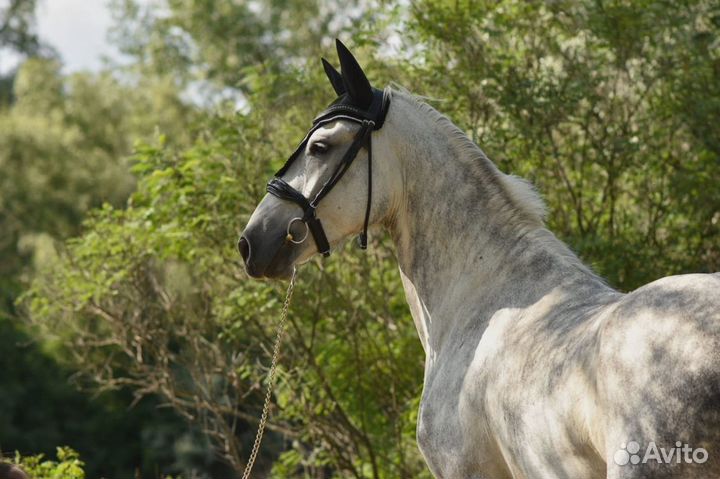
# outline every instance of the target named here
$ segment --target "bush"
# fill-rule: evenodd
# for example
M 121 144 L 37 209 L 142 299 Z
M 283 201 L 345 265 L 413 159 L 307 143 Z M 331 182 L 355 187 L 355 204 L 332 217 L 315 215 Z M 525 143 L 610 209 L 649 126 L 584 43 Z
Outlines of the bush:
M 85 475 L 84 468 L 85 464 L 80 458 L 78 453 L 69 447 L 58 447 L 56 453 L 57 461 L 46 459 L 43 454 L 22 457 L 19 453 L 16 453 L 12 463 L 16 464 L 28 474 L 31 479 L 84 479 Z

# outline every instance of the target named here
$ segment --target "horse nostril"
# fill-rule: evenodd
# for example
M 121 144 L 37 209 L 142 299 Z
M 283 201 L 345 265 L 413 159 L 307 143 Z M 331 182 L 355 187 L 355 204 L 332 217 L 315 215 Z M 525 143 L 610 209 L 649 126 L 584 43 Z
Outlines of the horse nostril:
M 248 242 L 245 237 L 241 237 L 237 244 L 237 248 L 243 259 L 246 264 L 248 260 L 250 255 L 250 246 Z

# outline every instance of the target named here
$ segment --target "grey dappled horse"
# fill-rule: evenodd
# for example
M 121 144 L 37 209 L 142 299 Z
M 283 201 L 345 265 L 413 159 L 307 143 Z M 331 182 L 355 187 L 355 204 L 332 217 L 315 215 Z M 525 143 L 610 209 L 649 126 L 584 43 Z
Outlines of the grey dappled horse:
M 394 241 L 407 300 L 426 354 L 424 384 L 417 428 L 418 443 L 433 474 L 439 478 L 720 478 L 720 274 L 694 274 L 663 278 L 628 294 L 618 293 L 603 282 L 543 225 L 544 203 L 525 181 L 502 173 L 465 134 L 435 110 L 405 92 L 373 89 L 352 55 L 338 42 L 342 76 L 325 61 L 325 67 L 338 98 L 316 121 L 310 133 L 267 189 L 269 193 L 256 208 L 238 244 L 250 277 L 286 278 L 294 267 L 356 233 L 364 234 L 368 224 L 385 226 Z

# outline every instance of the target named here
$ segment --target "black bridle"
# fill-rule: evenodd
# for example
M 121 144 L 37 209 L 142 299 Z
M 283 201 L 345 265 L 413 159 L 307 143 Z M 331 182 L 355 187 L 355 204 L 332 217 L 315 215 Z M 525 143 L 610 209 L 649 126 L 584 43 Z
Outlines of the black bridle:
M 293 240 L 290 228 L 295 221 L 302 221 L 314 238 L 318 251 L 327 257 L 330 253 L 330 246 L 320 220 L 316 215 L 316 210 L 319 203 L 342 178 L 356 157 L 362 147 L 368 150 L 368 194 L 363 229 L 359 237 L 360 248 L 367 249 L 367 232 L 370 215 L 372 192 L 372 131 L 382 128 L 389 106 L 391 97 L 389 88 L 384 91 L 373 89 L 373 100 L 368 108 L 364 109 L 354 105 L 351 97 L 347 93 L 341 96 L 314 120 L 312 127 L 295 151 L 267 185 L 267 192 L 281 199 L 291 201 L 301 207 L 303 211 L 302 217 L 293 218 L 288 225 L 288 239 L 295 243 L 302 243 L 305 238 L 299 241 Z M 350 146 L 334 171 L 311 200 L 282 179 L 292 163 L 304 150 L 312 134 L 321 127 L 336 120 L 346 120 L 360 124 L 360 128 Z

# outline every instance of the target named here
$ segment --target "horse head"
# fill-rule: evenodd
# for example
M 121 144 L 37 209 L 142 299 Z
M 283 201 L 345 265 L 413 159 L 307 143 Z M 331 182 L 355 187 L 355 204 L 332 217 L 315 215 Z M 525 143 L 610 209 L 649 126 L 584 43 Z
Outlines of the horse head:
M 387 144 L 386 123 L 391 97 L 389 88 L 383 91 L 372 87 L 361 67 L 347 48 L 338 39 L 336 43 L 341 69 L 340 73 L 323 58 L 323 67 L 338 98 L 314 119 L 311 129 L 285 164 L 268 184 L 268 193 L 256 208 L 238 242 L 238 249 L 243 258 L 247 273 L 252 277 L 288 277 L 296 264 L 304 262 L 317 253 L 329 255 L 331 248 L 347 237 L 359 233 L 360 247 L 366 247 L 368 226 L 381 221 L 389 214 L 397 173 L 389 166 L 393 155 Z

